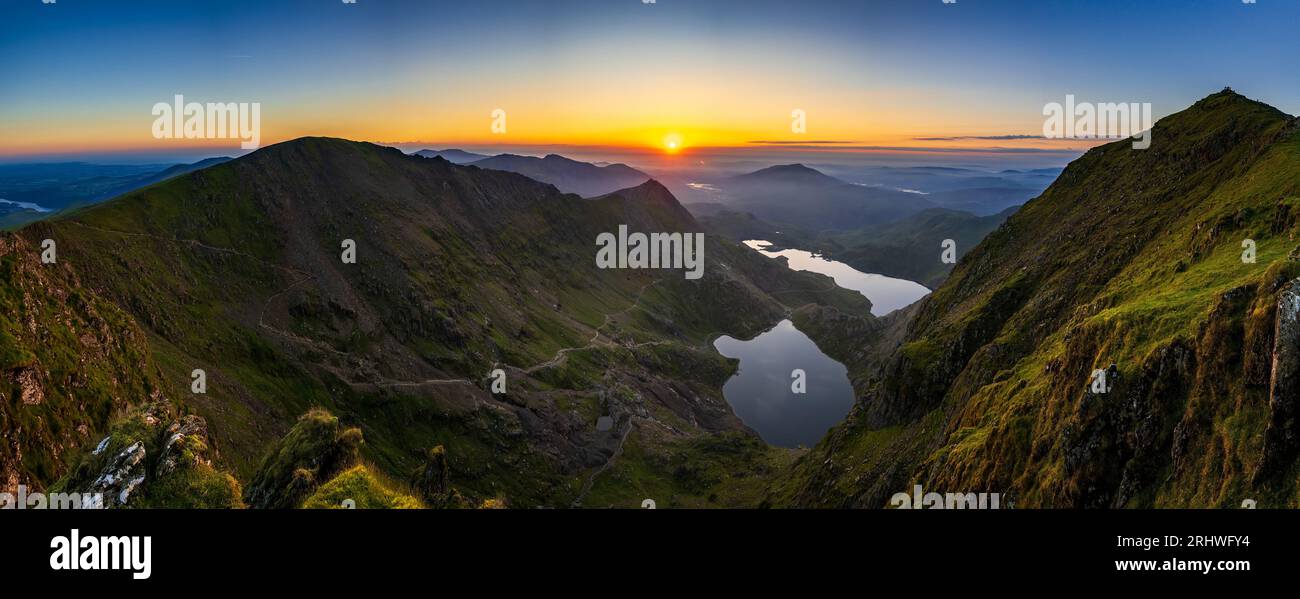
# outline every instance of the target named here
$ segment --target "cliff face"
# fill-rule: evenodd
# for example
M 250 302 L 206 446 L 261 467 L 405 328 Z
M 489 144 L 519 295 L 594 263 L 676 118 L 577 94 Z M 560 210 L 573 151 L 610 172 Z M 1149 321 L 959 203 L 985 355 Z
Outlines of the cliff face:
M 1152 148 L 1135 151 L 1126 140 L 1095 148 L 1070 165 L 1043 195 L 1030 202 L 961 261 L 948 281 L 920 305 L 900 347 L 874 384 L 860 387 L 861 398 L 849 418 L 796 467 L 793 479 L 773 492 L 774 504 L 884 506 L 889 496 L 916 483 L 939 492 L 1000 492 L 1016 506 L 1225 506 L 1253 497 L 1262 504 L 1295 504 L 1295 302 L 1288 285 L 1300 272 L 1294 256 L 1300 201 L 1300 136 L 1295 119 L 1226 90 L 1156 123 Z M 1093 372 L 1106 371 L 1106 385 L 1093 392 Z M 1255 260 L 1242 259 L 1250 246 Z

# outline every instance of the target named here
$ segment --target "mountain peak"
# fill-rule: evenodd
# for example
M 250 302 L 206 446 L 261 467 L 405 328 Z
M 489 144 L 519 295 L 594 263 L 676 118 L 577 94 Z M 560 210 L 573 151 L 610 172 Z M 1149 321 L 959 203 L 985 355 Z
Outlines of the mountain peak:
M 782 180 L 795 181 L 838 180 L 815 169 L 800 163 L 778 165 L 768 167 L 746 174 L 738 176 L 740 178 L 754 180 Z
M 662 193 L 672 195 L 668 188 L 655 179 L 651 178 L 640 184 L 630 188 L 651 193 Z
M 1225 87 L 1220 91 L 1209 95 L 1198 101 L 1182 113 L 1197 111 L 1230 111 L 1261 110 L 1270 115 L 1284 118 L 1289 116 L 1272 106 L 1247 97 L 1235 91 L 1230 87 Z
M 792 164 L 771 166 L 756 172 L 770 172 L 793 173 L 802 173 L 823 175 L 823 173 L 801 163 L 794 163 Z
M 666 187 L 654 179 L 650 179 L 642 183 L 590 199 L 591 202 L 610 207 L 617 206 L 617 211 L 621 218 L 638 230 L 664 230 L 697 231 L 699 226 L 690 212 L 686 210 Z

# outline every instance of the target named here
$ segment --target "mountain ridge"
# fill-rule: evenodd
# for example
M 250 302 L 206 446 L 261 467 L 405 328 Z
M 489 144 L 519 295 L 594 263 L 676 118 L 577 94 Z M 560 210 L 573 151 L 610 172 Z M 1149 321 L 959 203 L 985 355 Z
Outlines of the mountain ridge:
M 512 154 L 501 154 L 469 163 L 470 166 L 487 169 L 501 170 L 519 173 L 541 182 L 552 184 L 566 193 L 575 193 L 583 197 L 593 197 L 636 186 L 651 178 L 647 174 L 620 163 L 601 166 L 575 160 L 555 154 L 549 154 L 542 158 Z
M 771 325 L 789 309 L 768 292 L 781 292 L 786 303 L 818 302 L 869 315 L 869 304 L 857 294 L 836 289 L 822 276 L 790 271 L 731 243 L 707 239 L 704 278 L 693 282 L 671 272 L 599 270 L 594 262 L 596 234 L 624 224 L 648 230 L 695 229 L 694 220 L 657 181 L 588 201 L 517 174 L 410 156 L 390 147 L 312 136 L 285 142 L 17 231 L 28 258 L 43 239 L 57 240 L 59 269 L 73 269 L 80 278 L 79 293 L 128 313 L 147 341 L 147 359 L 156 365 L 155 400 L 190 410 L 206 420 L 207 443 L 221 449 L 215 460 L 246 485 L 278 462 L 263 457 L 310 409 L 326 409 L 365 438 L 358 455 L 376 470 L 401 480 L 439 445 L 458 492 L 473 505 L 491 500 L 514 505 L 631 505 L 645 490 L 608 482 L 623 466 L 609 463 L 622 449 L 657 460 L 688 454 L 700 465 L 722 460 L 725 447 L 745 446 L 745 463 L 728 462 L 731 473 L 707 485 L 662 492 L 681 501 L 702 503 L 721 484 L 748 489 L 728 501 L 749 501 L 771 461 L 785 461 L 789 453 L 768 448 L 736 418 L 721 395 L 721 385 L 735 366 L 706 345 L 714 331 L 749 335 Z M 69 485 L 92 479 L 97 469 L 116 467 L 88 449 L 110 424 L 101 420 L 87 427 L 83 448 L 69 447 L 40 472 L 17 472 L 17 479 L 40 488 L 70 469 Z M 44 390 L 76 380 L 75 372 L 19 353 L 13 360 L 51 375 L 38 380 Z M 19 406 L 20 413 L 46 413 L 52 426 L 75 425 L 45 402 Z M 113 441 L 114 451 L 158 451 L 153 432 L 134 443 Z M 153 505 L 168 484 L 148 478 L 139 500 Z M 249 505 L 275 505 L 258 484 L 243 491 Z M 206 371 L 206 393 L 190 393 L 190 374 L 195 367 Z M 508 393 L 491 393 L 491 373 L 505 370 Z M 355 242 L 356 265 L 340 261 L 343 240 Z M 120 394 L 111 412 L 129 412 L 132 401 Z M 600 415 L 614 420 L 610 431 L 596 428 Z M 19 321 L 5 322 L 3 330 L 17 332 Z M 677 485 L 665 474 L 655 485 Z M 4 472 L 14 463 L 0 454 Z
M 1127 140 L 1099 146 L 1069 165 L 1048 190 L 1024 206 L 961 260 L 947 281 L 921 302 L 898 351 L 873 385 L 863 386 L 851 416 L 795 468 L 797 482 L 776 489 L 770 499 L 777 504 L 883 507 L 888 496 L 917 484 L 938 491 L 995 491 L 1019 506 L 1125 507 L 1234 506 L 1244 497 L 1293 506 L 1297 467 L 1285 374 L 1296 367 L 1282 343 L 1295 315 L 1279 307 L 1300 268 L 1291 258 L 1300 190 L 1300 127 L 1297 120 L 1268 106 L 1225 90 L 1155 123 L 1152 148 L 1135 151 Z M 1259 245 L 1258 265 L 1241 261 L 1244 238 Z M 1089 392 L 1096 369 L 1109 373 L 1107 393 Z

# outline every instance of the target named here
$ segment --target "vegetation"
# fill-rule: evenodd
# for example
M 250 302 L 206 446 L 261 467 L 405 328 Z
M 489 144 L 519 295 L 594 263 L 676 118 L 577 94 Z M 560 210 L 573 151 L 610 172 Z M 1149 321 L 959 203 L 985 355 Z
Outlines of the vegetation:
M 889 495 L 916 483 L 938 490 L 1001 492 L 1015 506 L 1231 506 L 1248 496 L 1273 505 L 1296 505 L 1297 466 L 1293 454 L 1266 468 L 1263 457 L 1286 449 L 1269 445 L 1268 428 L 1288 425 L 1274 413 L 1282 404 L 1269 401 L 1279 295 L 1297 275 L 1295 202 L 1300 195 L 1300 130 L 1295 119 L 1226 90 L 1156 123 L 1150 150 L 1133 150 L 1128 140 L 1098 147 L 1070 165 L 1043 195 L 1027 204 L 960 262 L 949 279 L 920 305 L 901 348 L 847 420 L 797 465 L 771 499 L 776 504 L 883 507 Z M 1090 374 L 1098 368 L 1112 372 L 1109 393 L 1089 392 Z M 1257 247 L 1256 262 L 1242 261 L 1245 239 Z

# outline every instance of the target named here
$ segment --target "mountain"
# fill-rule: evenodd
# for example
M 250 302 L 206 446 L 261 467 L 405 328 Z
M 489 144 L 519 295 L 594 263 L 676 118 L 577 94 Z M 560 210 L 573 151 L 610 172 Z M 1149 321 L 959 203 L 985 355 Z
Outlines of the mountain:
M 594 260 L 597 236 L 625 225 L 638 232 L 696 232 L 700 227 L 663 186 L 651 181 L 587 201 L 521 175 L 410 156 L 392 148 L 328 138 L 303 138 L 273 146 L 0 236 L 0 370 L 8 383 L 0 397 L 0 484 L 106 492 L 130 505 L 278 507 L 333 504 L 348 489 L 361 489 L 372 504 L 392 506 L 637 506 L 650 495 L 671 506 L 749 505 L 796 453 L 767 446 L 732 413 L 720 389 L 737 366 L 709 346 L 715 335 L 753 336 L 806 304 L 871 322 L 869 302 L 820 275 L 792 271 L 735 243 L 706 236 L 703 278 L 688 281 L 681 270 L 600 270 Z M 44 265 L 38 256 L 46 239 L 57 243 L 57 262 Z M 201 394 L 193 388 L 197 368 L 206 384 Z M 355 264 L 342 259 L 353 248 Z
M 922 196 L 888 189 L 851 184 L 800 164 L 770 167 L 728 179 L 720 184 L 728 199 L 725 203 L 734 210 L 751 213 L 758 218 L 780 226 L 791 226 L 811 231 L 856 229 L 864 226 L 897 220 L 934 205 Z
M 885 507 L 892 494 L 919 486 L 937 493 L 997 492 L 1014 507 L 1236 507 L 1247 497 L 1269 506 L 1297 506 L 1297 377 L 1300 373 L 1299 262 L 1295 238 L 1300 232 L 1300 121 L 1226 89 L 1154 124 L 1152 147 L 1136 151 L 1127 139 L 1095 148 L 1070 164 L 1044 193 L 1027 203 L 962 259 L 943 285 L 918 304 L 897 351 L 874 379 L 858 386 L 860 397 L 847 419 L 796 465 L 767 498 L 772 505 Z
M 507 171 L 522 174 L 535 180 L 554 185 L 565 193 L 575 193 L 583 197 L 591 197 L 638 185 L 650 179 L 648 175 L 623 164 L 614 164 L 603 166 L 577 161 L 553 154 L 540 158 L 507 154 L 503 154 L 470 163 L 480 168 Z
M 433 150 L 428 149 L 415 152 L 414 155 L 427 158 L 440 157 L 454 164 L 465 164 L 488 158 L 487 155 L 473 153 L 458 149 Z

